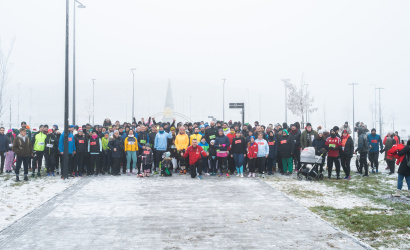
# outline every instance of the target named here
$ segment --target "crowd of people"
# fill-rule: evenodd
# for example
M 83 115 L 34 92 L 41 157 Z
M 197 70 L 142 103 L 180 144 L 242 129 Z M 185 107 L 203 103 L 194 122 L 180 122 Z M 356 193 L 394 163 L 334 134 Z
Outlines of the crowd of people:
M 122 174 L 148 177 L 153 174 L 160 174 L 166 176 L 176 173 L 183 175 L 188 173 L 194 178 L 203 179 L 203 174 L 212 176 L 229 177 L 234 174 L 242 178 L 247 171 L 249 179 L 258 176 L 264 178 L 266 174 L 271 175 L 275 173 L 290 175 L 302 168 L 301 153 L 305 148 L 313 147 L 316 154 L 321 156 L 320 173 L 325 172 L 324 167 L 326 162 L 328 179 L 332 178 L 349 180 L 351 175 L 351 159 L 355 153 L 359 161 L 356 172 L 364 177 L 369 176 L 369 160 L 372 173 L 379 173 L 379 154 L 385 153 L 384 157 L 391 175 L 395 172 L 395 165 L 399 165 L 397 191 L 395 195 L 399 195 L 405 178 L 410 190 L 410 146 L 410 141 L 401 141 L 397 132 L 390 132 L 382 139 L 373 127 L 370 132 L 365 124 L 357 122 L 352 130 L 347 122 L 340 127 L 336 126 L 329 130 L 318 126 L 316 131 L 309 122 L 302 129 L 298 121 L 288 126 L 287 123 L 264 126 L 255 121 L 254 125 L 219 121 L 187 123 L 177 122 L 156 122 L 155 118 L 150 118 L 146 123 L 143 119 L 130 123 L 117 121 L 113 123 L 107 117 L 101 125 L 69 126 L 68 145 L 68 167 L 69 177 L 94 176 L 109 174 L 116 176 Z M 14 173 L 18 182 L 20 177 L 20 169 L 23 164 L 25 182 L 29 180 L 29 169 L 32 177 L 40 177 L 44 158 L 47 176 L 59 175 L 63 164 L 64 144 L 64 133 L 56 126 L 40 125 L 38 130 L 32 129 L 23 121 L 20 129 L 9 129 L 6 134 L 4 127 L 0 128 L 1 173 Z M 353 132 L 358 134 L 357 148 L 351 136 Z M 341 166 L 345 176 L 341 178 Z M 332 176 L 334 165 L 336 176 Z M 165 159 L 170 161 L 165 165 Z

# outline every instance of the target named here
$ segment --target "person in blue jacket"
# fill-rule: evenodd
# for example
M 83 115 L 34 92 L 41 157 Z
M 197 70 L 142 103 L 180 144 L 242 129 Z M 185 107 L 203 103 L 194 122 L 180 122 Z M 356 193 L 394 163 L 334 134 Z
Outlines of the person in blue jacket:
M 266 162 L 266 158 L 268 158 L 269 152 L 269 147 L 268 142 L 264 139 L 263 138 L 263 133 L 261 132 L 258 133 L 258 139 L 254 141 L 258 146 L 258 151 L 256 161 L 256 165 L 258 168 L 259 173 L 260 177 L 265 178 L 265 174 L 264 173 L 266 165 L 265 162 Z
M 162 162 L 162 155 L 166 152 L 168 139 L 172 139 L 172 134 L 164 131 L 164 126 L 161 124 L 159 127 L 159 132 L 156 134 L 154 144 L 154 148 L 156 149 L 155 153 L 155 157 L 156 159 L 154 165 L 154 174 L 156 171 L 156 169 L 159 169 L 159 164 L 161 160 Z
M 273 130 L 271 130 L 268 135 L 267 142 L 269 147 L 268 164 L 268 175 L 273 175 L 272 169 L 273 171 L 273 168 L 276 172 L 276 165 L 277 149 L 276 138 Z
M 69 129 L 68 142 L 68 152 L 69 156 L 68 157 L 69 161 L 68 166 L 68 175 L 69 177 L 73 177 L 72 173 L 73 171 L 73 165 L 74 161 L 73 160 L 73 156 L 76 152 L 75 141 L 73 133 L 75 125 L 70 125 Z M 63 132 L 60 137 L 59 144 L 59 150 L 61 155 L 65 154 L 64 153 L 64 132 Z
M 367 136 L 369 144 L 369 153 L 368 158 L 371 163 L 372 173 L 378 173 L 378 161 L 380 150 L 383 150 L 383 144 L 380 135 L 376 134 L 376 130 L 374 127 L 371 131 L 371 133 Z

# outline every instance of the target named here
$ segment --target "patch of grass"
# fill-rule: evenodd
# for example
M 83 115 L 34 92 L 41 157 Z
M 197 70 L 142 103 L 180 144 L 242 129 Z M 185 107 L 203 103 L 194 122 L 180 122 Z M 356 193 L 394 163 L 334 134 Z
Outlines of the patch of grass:
M 292 196 L 302 198 L 309 198 L 323 196 L 325 195 L 321 193 L 316 191 L 311 190 L 309 191 L 302 191 L 298 188 L 294 187 L 292 187 L 287 190 L 281 191 Z
M 387 211 L 380 209 L 368 207 L 364 207 L 349 209 L 338 209 L 326 206 L 319 206 L 310 208 L 311 211 L 320 215 L 325 219 L 345 229 L 351 233 L 359 235 L 358 237 L 368 242 L 374 247 L 388 246 L 392 246 L 396 240 L 399 245 L 400 240 L 393 239 L 399 235 L 407 235 L 410 228 L 410 214 L 407 212 L 410 206 L 405 204 L 394 204 L 397 208 Z

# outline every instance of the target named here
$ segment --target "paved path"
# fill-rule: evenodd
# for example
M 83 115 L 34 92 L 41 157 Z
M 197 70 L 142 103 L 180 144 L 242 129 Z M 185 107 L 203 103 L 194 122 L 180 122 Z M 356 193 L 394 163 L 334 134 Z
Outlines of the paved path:
M 174 176 L 170 178 L 154 177 L 143 179 L 125 176 L 117 177 L 86 177 L 76 185 L 68 189 L 0 233 L 0 249 L 218 249 L 364 249 L 358 242 L 335 229 L 298 204 L 258 179 L 206 177 L 203 181 L 185 176 Z

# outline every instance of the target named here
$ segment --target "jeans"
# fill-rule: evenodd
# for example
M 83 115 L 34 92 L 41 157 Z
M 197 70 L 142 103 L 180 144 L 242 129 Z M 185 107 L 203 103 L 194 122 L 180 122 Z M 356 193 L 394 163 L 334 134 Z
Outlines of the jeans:
M 274 168 L 275 172 L 276 170 L 276 158 L 268 158 L 268 173 L 271 174 Z
M 410 176 L 406 176 L 399 174 L 398 173 L 398 178 L 397 189 L 400 190 L 402 189 L 403 184 L 403 180 L 405 177 L 406 181 L 408 187 L 408 190 L 410 190 Z
M 27 175 L 28 173 L 28 165 L 30 158 L 29 156 L 25 157 L 21 157 L 17 156 L 16 166 L 16 170 L 15 171 L 16 175 L 19 175 L 20 167 L 21 169 L 21 165 L 23 162 L 24 170 L 24 175 Z
M 240 154 L 234 153 L 236 154 L 233 154 L 234 161 L 235 163 L 235 167 L 238 168 L 242 166 L 243 166 L 244 162 L 244 154 Z
M 133 161 L 134 169 L 137 164 L 137 152 L 135 151 L 128 151 L 126 152 L 127 164 L 126 169 L 129 170 L 130 170 L 131 160 Z

